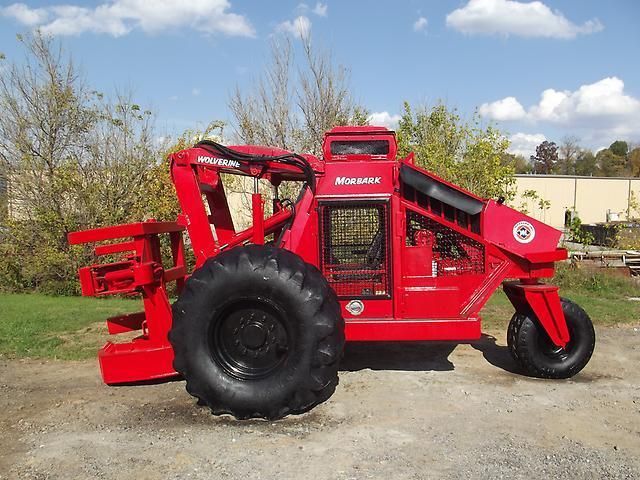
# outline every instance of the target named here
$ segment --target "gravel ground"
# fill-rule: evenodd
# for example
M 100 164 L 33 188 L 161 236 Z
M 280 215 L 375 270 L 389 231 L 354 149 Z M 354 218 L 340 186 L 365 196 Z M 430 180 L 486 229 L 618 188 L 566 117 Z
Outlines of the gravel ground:
M 585 370 L 570 381 L 540 381 L 513 373 L 514 366 L 504 346 L 504 335 L 486 336 L 476 344 L 354 344 L 347 347 L 339 389 L 329 401 L 306 414 L 275 422 L 253 421 L 239 422 L 227 417 L 213 417 L 185 392 L 183 381 L 141 386 L 107 387 L 101 383 L 95 362 L 67 362 L 0 359 L 0 479 L 9 479 L 214 479 L 235 478 L 250 479 L 483 478 L 640 478 L 640 327 L 600 328 L 596 354 Z

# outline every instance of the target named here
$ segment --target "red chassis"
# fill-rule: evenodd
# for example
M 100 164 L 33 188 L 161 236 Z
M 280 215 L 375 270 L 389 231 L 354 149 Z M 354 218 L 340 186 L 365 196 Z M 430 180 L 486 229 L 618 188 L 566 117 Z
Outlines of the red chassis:
M 336 127 L 325 136 L 322 159 L 309 155 L 301 156 L 313 172 L 306 171 L 298 164 L 270 160 L 290 152 L 268 147 L 239 146 L 232 149 L 266 160 L 254 163 L 227 157 L 204 143 L 171 155 L 171 171 L 182 213 L 175 223 L 144 222 L 73 233 L 68 237 L 72 244 L 104 242 L 95 248 L 96 255 L 130 252 L 124 261 L 81 268 L 82 295 L 141 294 L 145 312 L 107 320 L 110 334 L 141 329 L 141 336 L 129 343 L 106 343 L 99 356 L 104 380 L 108 385 L 174 376 L 172 349 L 167 337 L 173 317 L 165 283 L 177 280 L 179 291 L 187 275 L 181 231 L 187 229 L 197 268 L 221 252 L 246 243 L 262 244 L 269 240 L 318 267 L 340 298 L 347 341 L 477 340 L 481 334 L 480 311 L 493 292 L 508 278 L 520 280 L 504 283 L 504 289 L 517 311 L 533 312 L 556 347 L 564 347 L 570 339 L 557 288 L 538 281 L 554 274 L 554 262 L 566 258 L 566 251 L 556 247 L 562 233 L 497 201 L 482 199 L 414 165 L 413 155 L 398 160 L 395 133 L 379 127 Z M 252 227 L 239 231 L 234 226 L 220 172 L 256 178 L 252 202 Z M 296 203 L 278 199 L 278 188 L 283 181 L 305 182 Z M 158 236 L 169 234 L 173 252 L 173 265 L 162 266 Z M 256 179 L 266 179 L 273 187 L 275 200 L 267 209 Z M 353 153 L 353 144 L 366 145 L 367 153 Z M 103 244 L 114 239 L 123 239 L 120 243 Z

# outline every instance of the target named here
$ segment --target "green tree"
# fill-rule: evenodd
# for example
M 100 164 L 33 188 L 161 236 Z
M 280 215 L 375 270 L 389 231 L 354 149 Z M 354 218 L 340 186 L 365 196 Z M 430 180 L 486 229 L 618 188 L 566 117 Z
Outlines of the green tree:
M 555 170 L 558 159 L 558 147 L 555 142 L 550 142 L 546 140 L 536 147 L 536 155 L 531 157 L 533 165 L 533 172 L 539 174 L 550 174 Z
M 471 121 L 464 121 L 455 109 L 449 109 L 442 102 L 430 107 L 421 106 L 414 109 L 405 101 L 404 110 L 397 131 L 400 155 L 406 155 L 414 151 L 418 165 L 483 197 L 513 197 L 514 173 L 514 163 L 504 161 L 509 142 L 504 135 L 492 126 L 483 126 L 476 114 Z
M 526 160 L 524 156 L 510 153 L 506 153 L 502 155 L 501 160 L 502 164 L 506 166 L 513 166 L 514 170 L 516 174 L 528 174 L 532 172 L 531 164 Z
M 628 169 L 630 175 L 636 177 L 640 177 L 640 147 L 637 147 L 629 152 L 627 157 Z
M 186 130 L 179 137 L 167 140 L 159 147 L 160 153 L 160 161 L 151 166 L 145 185 L 145 197 L 146 207 L 145 214 L 157 219 L 173 221 L 181 211 L 171 177 L 169 155 L 192 146 L 198 141 L 206 139 L 219 142 L 223 141 L 224 135 L 225 122 L 217 120 L 212 122 L 203 130 Z
M 616 140 L 610 145 L 609 150 L 615 155 L 622 157 L 626 157 L 626 156 L 628 152 L 628 146 L 627 142 L 619 140 Z
M 517 207 L 523 214 L 532 215 L 545 221 L 546 213 L 551 206 L 551 202 L 545 199 L 534 190 L 528 189 L 529 190 L 524 190 L 520 196 L 521 204 Z
M 26 62 L 7 65 L 0 70 L 0 157 L 9 185 L 11 212 L 2 225 L 3 233 L 0 243 L 0 287 L 17 289 L 36 289 L 51 293 L 73 293 L 77 291 L 77 267 L 93 260 L 89 248 L 69 246 L 66 235 L 74 230 L 136 220 L 151 214 L 145 187 L 158 157 L 154 142 L 151 113 L 144 110 L 127 95 L 118 95 L 110 101 L 85 84 L 72 61 L 52 39 L 38 34 L 18 38 L 27 53 Z
M 626 158 L 623 156 L 617 155 L 610 149 L 602 149 L 596 155 L 596 162 L 598 166 L 599 175 L 610 177 L 617 176 L 624 176 L 626 173 Z
M 595 155 L 591 151 L 587 150 L 581 150 L 577 155 L 575 165 L 575 174 L 582 176 L 592 176 L 597 174 L 597 163 Z
M 0 73 L 0 147 L 0 160 L 5 168 L 11 196 L 12 216 L 5 221 L 3 238 L 0 250 L 0 282 L 16 287 L 40 287 L 52 291 L 64 290 L 67 282 L 75 273 L 76 264 L 71 260 L 73 253 L 66 240 L 66 234 L 78 226 L 74 219 L 79 204 L 70 191 L 70 185 L 77 178 L 79 157 L 83 156 L 87 135 L 95 123 L 95 113 L 87 106 L 91 99 L 91 93 L 79 79 L 76 68 L 70 60 L 64 60 L 61 49 L 54 46 L 50 39 L 37 35 L 31 37 L 17 37 L 28 53 L 28 60 L 23 64 L 4 65 Z
M 7 183 L 7 181 L 4 169 L 1 167 L 0 174 L 0 223 L 5 222 L 7 217 L 8 211 Z
M 69 190 L 82 207 L 75 210 L 74 223 L 83 227 L 103 226 L 140 220 L 155 216 L 150 207 L 147 187 L 152 178 L 152 170 L 158 165 L 159 151 L 154 142 L 153 116 L 150 111 L 144 110 L 134 102 L 130 94 L 120 94 L 111 100 L 104 99 L 101 95 L 90 107 L 94 110 L 94 121 L 90 136 L 86 137 L 85 153 L 76 160 L 76 172 L 69 181 Z

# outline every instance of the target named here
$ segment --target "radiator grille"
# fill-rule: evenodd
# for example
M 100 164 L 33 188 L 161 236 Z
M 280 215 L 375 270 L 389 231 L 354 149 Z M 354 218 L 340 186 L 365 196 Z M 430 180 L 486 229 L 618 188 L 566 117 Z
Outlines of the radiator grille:
M 321 270 L 339 297 L 386 297 L 390 295 L 389 279 L 390 273 L 389 256 L 387 207 L 386 203 L 350 203 L 346 204 L 325 204 L 320 206 L 321 230 Z

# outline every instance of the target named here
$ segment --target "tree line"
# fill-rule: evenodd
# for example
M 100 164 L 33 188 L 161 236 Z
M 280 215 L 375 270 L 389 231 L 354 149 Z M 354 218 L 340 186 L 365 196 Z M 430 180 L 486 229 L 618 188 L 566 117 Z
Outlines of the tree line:
M 623 140 L 616 140 L 607 148 L 603 148 L 595 153 L 591 150 L 581 146 L 579 138 L 572 136 L 564 137 L 559 145 L 552 141 L 544 141 L 536 147 L 536 152 L 528 161 L 521 155 L 507 154 L 506 160 L 515 164 L 516 173 L 523 174 L 551 174 L 589 176 L 620 177 L 640 177 L 640 146 Z
M 226 123 L 215 119 L 203 132 L 190 130 L 168 140 L 161 138 L 154 125 L 154 113 L 138 104 L 128 91 L 105 96 L 91 87 L 60 43 L 38 33 L 17 37 L 27 55 L 24 62 L 10 61 L 0 55 L 0 260 L 0 289 L 15 291 L 38 291 L 55 294 L 78 294 L 77 268 L 96 260 L 88 247 L 68 245 L 67 234 L 76 230 L 149 219 L 174 220 L 179 210 L 169 174 L 168 155 L 205 138 L 223 139 L 227 142 L 270 145 L 294 151 L 319 154 L 324 132 L 337 125 L 365 125 L 370 112 L 353 96 L 347 68 L 336 64 L 328 52 L 317 49 L 308 38 L 297 48 L 285 39 L 274 40 L 272 51 L 264 71 L 252 86 L 230 92 L 228 103 L 232 118 L 230 132 Z M 506 154 L 509 143 L 496 127 L 483 124 L 477 116 L 467 119 L 446 104 L 410 105 L 407 101 L 397 131 L 400 153 L 416 152 L 416 163 L 484 197 L 511 197 L 517 163 Z

